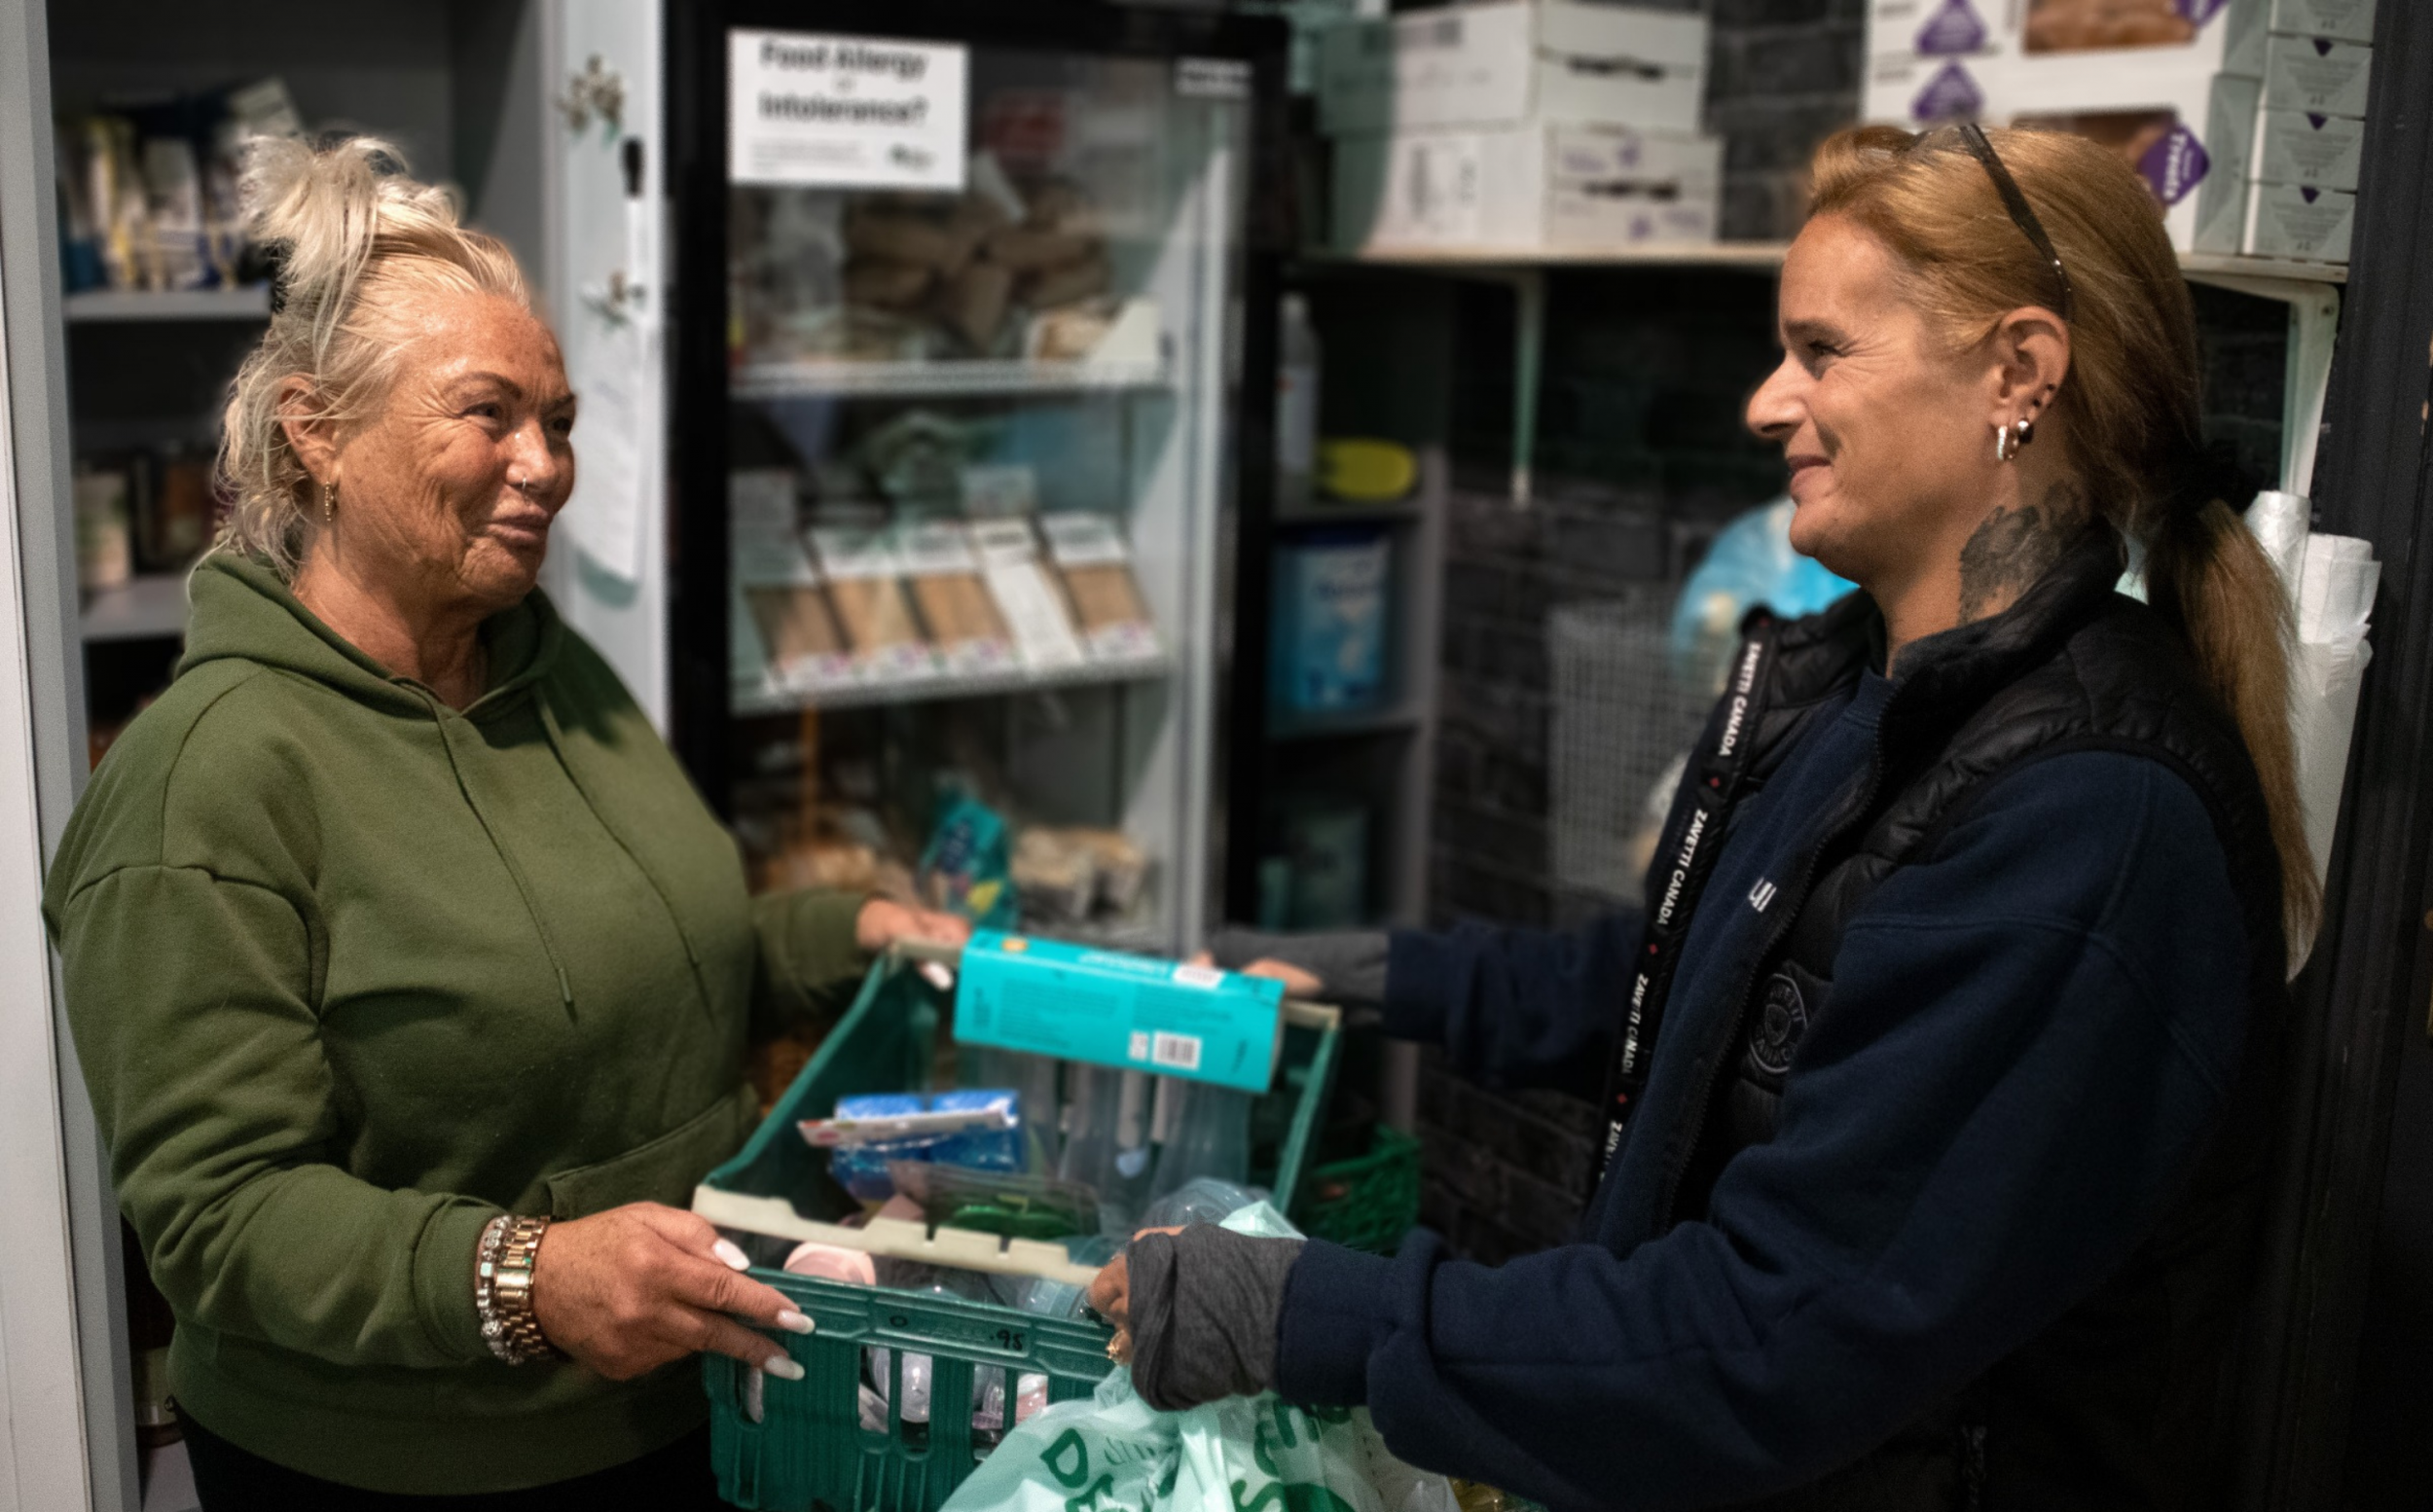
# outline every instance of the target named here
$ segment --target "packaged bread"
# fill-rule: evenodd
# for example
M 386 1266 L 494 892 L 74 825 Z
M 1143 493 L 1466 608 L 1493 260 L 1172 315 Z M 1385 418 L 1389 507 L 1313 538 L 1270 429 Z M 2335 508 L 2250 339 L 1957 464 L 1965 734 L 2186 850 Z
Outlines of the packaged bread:
M 1027 922 L 1049 927 L 1087 923 L 1097 900 L 1097 882 L 1092 852 L 1065 831 L 1035 826 L 1019 833 L 1009 867 Z
M 819 574 L 805 546 L 796 518 L 797 480 L 790 469 L 747 469 L 731 474 L 729 494 L 732 575 L 736 599 L 734 663 L 739 685 L 809 693 L 853 682 L 856 668 L 835 624 Z
M 1146 895 L 1149 867 L 1147 855 L 1132 839 L 1118 830 L 1100 828 L 1073 828 L 1062 832 L 1066 839 L 1091 856 L 1096 907 L 1117 918 L 1128 918 L 1138 910 Z
M 1024 274 L 1087 261 L 1100 250 L 1097 238 L 1088 234 L 1071 233 L 1034 223 L 999 228 L 990 233 L 983 243 L 986 258 L 993 263 Z
M 849 303 L 888 309 L 906 309 L 918 305 L 928 291 L 935 275 L 933 270 L 921 264 L 858 256 L 847 264 L 843 276 L 844 293 Z
M 936 521 L 906 527 L 899 535 L 896 548 L 930 643 L 949 674 L 983 675 L 1006 670 L 1018 665 L 1009 632 L 990 594 L 963 526 L 960 522 Z
M 962 270 L 978 246 L 985 228 L 968 220 L 899 208 L 859 206 L 847 218 L 845 243 L 855 258 L 917 267 L 941 276 L 950 276 Z
M 1106 293 L 1111 284 L 1110 267 L 1104 255 L 1094 255 L 1030 274 L 1020 289 L 1023 304 L 1035 310 L 1050 310 Z
M 1015 517 L 972 522 L 966 528 L 984 582 L 1009 634 L 1018 662 L 1027 668 L 1045 669 L 1074 666 L 1087 661 L 1087 654 L 1077 634 L 1064 592 L 1043 563 L 1030 521 Z
M 922 633 L 904 591 L 901 564 L 886 531 L 853 526 L 814 528 L 812 537 L 837 617 L 861 677 L 866 681 L 909 681 L 929 676 L 937 669 L 931 649 Z
M 941 286 L 938 297 L 938 309 L 947 326 L 982 356 L 991 353 L 1003 330 L 1012 301 L 1015 272 L 994 263 L 974 261 Z
M 1163 653 L 1155 626 L 1138 587 L 1128 547 L 1117 523 L 1108 516 L 1079 512 L 1045 515 L 1038 522 L 1052 560 L 1071 601 L 1083 644 L 1092 661 L 1142 661 L 1157 659 Z

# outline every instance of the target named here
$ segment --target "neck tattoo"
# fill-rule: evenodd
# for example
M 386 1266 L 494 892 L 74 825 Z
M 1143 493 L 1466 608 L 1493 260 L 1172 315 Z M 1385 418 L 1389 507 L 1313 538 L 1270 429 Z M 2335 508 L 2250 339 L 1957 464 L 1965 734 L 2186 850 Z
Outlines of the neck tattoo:
M 2063 480 L 2049 487 L 2042 502 L 1995 509 L 1961 548 L 1958 624 L 1966 625 L 2005 610 L 2057 561 L 2086 520 L 2088 500 L 2076 484 Z

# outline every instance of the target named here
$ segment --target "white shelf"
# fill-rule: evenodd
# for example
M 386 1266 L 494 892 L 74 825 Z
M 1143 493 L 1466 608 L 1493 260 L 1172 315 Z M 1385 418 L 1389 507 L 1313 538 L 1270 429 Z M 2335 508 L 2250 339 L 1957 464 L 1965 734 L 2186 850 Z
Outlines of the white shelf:
M 87 642 L 183 636 L 188 619 L 187 577 L 181 573 L 138 576 L 120 587 L 96 592 L 86 600 L 80 620 L 81 638 Z
M 1628 247 L 1526 249 L 1432 246 L 1371 249 L 1356 253 L 1318 249 L 1305 255 L 1314 262 L 1444 270 L 1584 267 L 1690 267 L 1764 270 L 1780 267 L 1789 244 L 1781 242 L 1653 243 Z M 2228 276 L 2336 284 L 2346 282 L 2347 264 L 2189 252 L 2178 254 L 2183 270 L 2194 279 Z
M 730 390 L 733 398 L 748 400 L 816 396 L 934 397 L 1014 395 L 1165 388 L 1173 383 L 1169 367 L 1161 361 L 953 361 L 856 362 L 835 361 L 750 364 L 735 370 Z
M 1381 503 L 1323 503 L 1295 505 L 1279 509 L 1273 517 L 1278 528 L 1299 529 L 1322 528 L 1332 525 L 1371 525 L 1415 522 L 1424 519 L 1424 506 L 1417 497 Z
M 1282 742 L 1359 737 L 1418 731 L 1428 724 L 1428 711 L 1407 700 L 1382 708 L 1324 713 L 1280 712 L 1273 717 L 1271 739 Z
M 269 318 L 269 287 L 260 285 L 243 288 L 159 292 L 104 290 L 89 291 L 65 296 L 62 301 L 64 319 L 70 322 L 249 321 Z
M 1156 680 L 1168 675 L 1174 667 L 1168 659 L 1092 663 L 1052 669 L 1018 669 L 979 675 L 941 674 L 918 679 L 857 684 L 808 692 L 738 687 L 730 704 L 736 716 L 922 702 Z
M 1788 243 L 1770 242 L 1712 242 L 1704 243 L 1649 243 L 1620 247 L 1510 248 L 1432 246 L 1381 247 L 1353 252 L 1319 248 L 1303 254 L 1312 262 L 1400 267 L 1420 269 L 1590 267 L 1716 267 L 1770 270 L 1781 265 Z

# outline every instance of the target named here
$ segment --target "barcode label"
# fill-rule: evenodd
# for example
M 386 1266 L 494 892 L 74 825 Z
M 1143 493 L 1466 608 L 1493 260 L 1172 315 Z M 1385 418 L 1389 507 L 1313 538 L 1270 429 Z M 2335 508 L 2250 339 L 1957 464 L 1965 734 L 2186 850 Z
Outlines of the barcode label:
M 1183 1071 L 1196 1071 L 1200 1067 L 1202 1043 L 1201 1037 L 1158 1031 L 1154 1034 L 1151 1058 L 1152 1063 Z

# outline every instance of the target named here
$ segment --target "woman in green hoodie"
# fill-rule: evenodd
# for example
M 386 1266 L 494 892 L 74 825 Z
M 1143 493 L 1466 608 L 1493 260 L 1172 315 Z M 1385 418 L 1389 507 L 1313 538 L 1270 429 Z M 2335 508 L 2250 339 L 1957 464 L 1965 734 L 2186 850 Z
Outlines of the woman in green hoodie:
M 206 1512 L 404 1506 L 714 1507 L 696 1353 L 710 1349 L 798 1378 L 766 1330 L 811 1327 L 683 1203 L 756 1122 L 743 1060 L 753 1037 L 838 1009 L 871 953 L 901 937 L 961 938 L 957 921 L 855 895 L 747 896 L 738 852 L 615 675 L 534 590 L 552 520 L 572 491 L 575 397 L 512 258 L 371 140 L 313 150 L 294 141 L 258 144 L 248 179 L 262 238 L 286 254 L 271 327 L 234 384 L 220 461 L 236 506 L 218 548 L 195 573 L 189 645 L 173 685 L 115 744 L 74 816 L 49 878 L 45 915 L 65 961 L 68 1012 L 124 1206 L 177 1318 L 171 1371 Z

